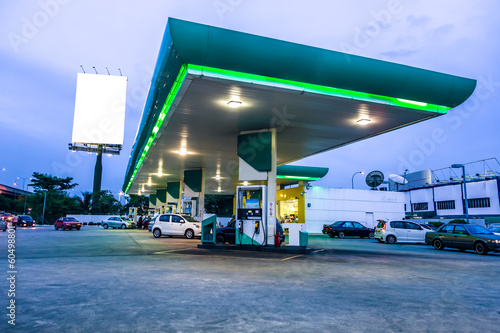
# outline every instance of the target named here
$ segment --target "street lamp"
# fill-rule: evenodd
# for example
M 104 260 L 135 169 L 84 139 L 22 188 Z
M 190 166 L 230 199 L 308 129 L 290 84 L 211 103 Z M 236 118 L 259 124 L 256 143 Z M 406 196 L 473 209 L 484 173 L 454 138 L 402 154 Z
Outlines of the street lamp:
M 354 176 L 357 174 L 364 174 L 364 171 L 360 171 L 355 173 L 354 173 L 352 177 L 352 189 L 354 189 L 354 182 L 353 184 Z
M 25 180 L 27 179 L 31 180 L 33 178 L 29 177 L 24 178 L 22 177 L 17 177 L 16 181 L 17 180 L 22 179 L 23 181 L 23 185 L 22 190 L 24 190 L 25 186 Z
M 43 204 L 42 219 L 42 224 L 44 224 L 45 220 L 44 215 L 45 217 L 45 210 L 46 202 L 46 198 L 47 190 L 42 191 L 44 192 L 44 200 Z
M 25 184 L 25 180 L 27 179 L 31 180 L 33 178 L 29 177 L 24 178 L 22 177 L 17 177 L 17 180 L 22 179 L 23 181 L 23 185 L 22 190 L 24 190 Z M 27 214 L 26 213 L 27 194 L 28 193 L 23 194 L 25 195 L 25 200 L 24 204 L 23 215 Z M 15 182 L 14 184 L 16 184 Z M 26 189 L 27 191 L 27 188 Z
M 409 200 L 410 204 L 410 211 L 412 215 L 413 213 L 413 209 L 412 202 L 411 191 L 408 185 Z M 406 179 L 407 172 L 408 174 L 408 169 L 405 169 L 404 174 L 404 176 L 403 176 L 406 181 L 407 184 L 409 184 L 409 182 L 407 178 Z M 404 183 L 403 187 L 405 185 Z M 403 188 L 404 190 L 404 187 Z
M 465 170 L 465 166 L 462 164 L 454 164 L 450 166 L 452 167 L 450 168 L 461 168 L 462 170 L 462 175 L 464 194 L 465 209 L 466 217 L 466 222 L 469 223 L 468 205 L 467 196 L 466 185 Z

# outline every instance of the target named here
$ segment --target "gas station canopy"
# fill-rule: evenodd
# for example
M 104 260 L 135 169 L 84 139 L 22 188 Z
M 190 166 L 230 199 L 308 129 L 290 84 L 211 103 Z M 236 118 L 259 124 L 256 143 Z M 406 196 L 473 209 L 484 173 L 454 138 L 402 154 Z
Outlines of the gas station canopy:
M 163 39 L 149 93 L 131 155 L 123 187 L 126 193 L 156 193 L 157 188 L 164 188 L 168 182 L 181 180 L 184 170 L 204 168 L 206 177 L 205 193 L 233 194 L 236 185 L 241 184 L 238 179 L 238 134 L 268 128 L 275 128 L 277 133 L 277 162 L 280 166 L 302 158 L 374 136 L 444 114 L 450 109 L 463 103 L 475 89 L 476 81 L 469 79 L 407 66 L 214 27 L 170 18 Z M 290 169 L 288 179 L 305 179 L 299 171 Z

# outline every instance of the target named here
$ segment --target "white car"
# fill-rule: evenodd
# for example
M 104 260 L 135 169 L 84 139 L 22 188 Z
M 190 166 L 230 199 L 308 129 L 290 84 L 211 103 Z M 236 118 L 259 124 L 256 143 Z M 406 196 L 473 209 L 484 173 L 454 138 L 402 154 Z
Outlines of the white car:
M 424 228 L 418 224 L 408 221 L 392 221 L 388 222 L 379 222 L 375 230 L 374 238 L 382 243 L 386 242 L 389 244 L 393 244 L 397 242 L 404 243 L 425 243 L 425 234 L 432 231 Z
M 108 229 L 110 227 L 114 229 L 119 228 L 123 229 L 130 228 L 134 228 L 136 227 L 136 223 L 132 221 L 126 219 L 122 217 L 117 216 L 113 216 L 111 217 L 110 217 L 105 220 L 101 221 L 101 225 L 104 229 Z
M 154 222 L 152 229 L 153 234 L 156 239 L 164 235 L 171 237 L 174 236 L 184 236 L 189 239 L 201 236 L 201 223 L 195 219 L 188 215 L 172 214 L 162 214 L 157 216 Z

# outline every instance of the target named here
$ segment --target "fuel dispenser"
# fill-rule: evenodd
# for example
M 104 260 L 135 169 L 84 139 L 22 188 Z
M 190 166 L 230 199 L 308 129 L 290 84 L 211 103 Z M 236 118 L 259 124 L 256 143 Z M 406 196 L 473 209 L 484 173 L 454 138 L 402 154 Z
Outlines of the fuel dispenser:
M 236 228 L 235 243 L 238 245 L 250 245 L 259 246 L 266 245 L 267 233 L 267 209 L 267 193 L 265 185 L 254 185 L 252 186 L 237 186 L 236 191 Z

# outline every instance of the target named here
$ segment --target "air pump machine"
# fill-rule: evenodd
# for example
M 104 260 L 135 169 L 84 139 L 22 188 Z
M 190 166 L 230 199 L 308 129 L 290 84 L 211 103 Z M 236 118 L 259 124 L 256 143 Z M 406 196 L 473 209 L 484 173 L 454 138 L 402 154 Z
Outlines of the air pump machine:
M 266 245 L 267 235 L 267 185 L 254 185 L 250 186 L 236 186 L 236 219 L 235 242 L 236 245 L 250 245 L 259 246 Z

